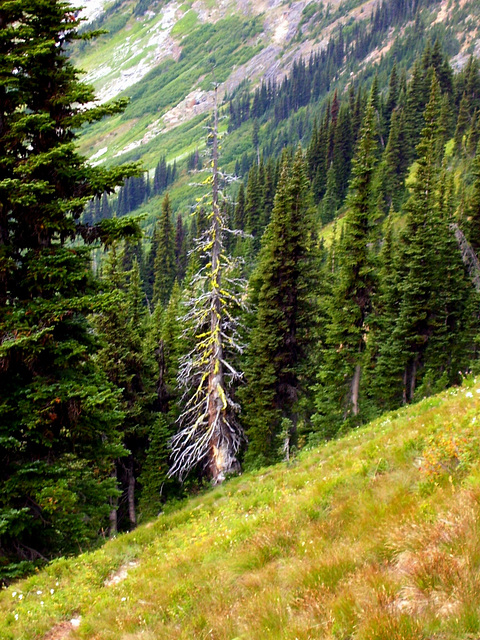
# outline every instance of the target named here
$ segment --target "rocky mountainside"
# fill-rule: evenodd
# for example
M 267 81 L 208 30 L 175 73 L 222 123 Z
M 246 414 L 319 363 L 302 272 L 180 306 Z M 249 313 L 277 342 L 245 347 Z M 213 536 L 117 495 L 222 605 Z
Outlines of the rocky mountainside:
M 162 135 L 182 125 L 190 131 L 213 106 L 213 83 L 218 83 L 220 98 L 229 97 L 247 84 L 252 89 L 263 81 L 280 82 L 300 59 L 308 60 L 311 54 L 323 51 L 339 39 L 346 41 L 345 52 L 334 71 L 335 81 L 342 86 L 367 69 L 373 69 L 390 56 L 402 57 L 401 43 L 421 24 L 424 31 L 443 40 L 456 66 L 462 66 L 470 54 L 480 55 L 479 6 L 474 0 L 450 1 L 415 0 L 408 3 L 403 0 L 332 0 L 327 3 L 309 1 L 251 0 L 213 2 L 209 0 L 166 1 L 156 0 L 115 0 L 85 0 L 84 14 L 89 26 L 110 31 L 92 43 L 85 43 L 73 52 L 77 65 L 86 71 L 85 79 L 94 85 L 101 103 L 119 96 L 128 96 L 131 102 L 123 116 L 88 129 L 83 138 L 83 151 L 96 163 L 143 157 L 148 168 L 154 167 L 159 154 L 166 152 L 170 159 L 180 158 L 191 148 L 200 145 L 204 130 L 196 128 L 178 148 Z M 378 32 L 359 56 L 358 33 L 371 34 L 375 28 Z M 357 43 L 355 57 L 352 53 L 356 37 Z M 325 95 L 333 86 L 324 88 Z

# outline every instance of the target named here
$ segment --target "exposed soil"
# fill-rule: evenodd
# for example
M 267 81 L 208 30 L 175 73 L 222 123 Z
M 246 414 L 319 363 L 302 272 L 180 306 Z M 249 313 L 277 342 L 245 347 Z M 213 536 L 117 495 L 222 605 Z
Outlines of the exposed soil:
M 126 563 L 120 566 L 118 570 L 111 574 L 104 582 L 104 586 L 109 587 L 113 586 L 121 582 L 127 578 L 129 570 L 138 566 L 140 561 L 134 560 Z

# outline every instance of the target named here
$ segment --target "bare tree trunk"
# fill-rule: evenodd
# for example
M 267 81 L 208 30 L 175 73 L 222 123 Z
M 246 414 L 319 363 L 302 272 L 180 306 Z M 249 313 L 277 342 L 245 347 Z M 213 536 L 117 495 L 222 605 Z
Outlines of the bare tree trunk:
M 352 409 L 353 415 L 358 415 L 359 411 L 359 391 L 361 375 L 361 365 L 357 364 L 355 367 L 354 373 L 351 384 L 350 393 L 350 400 L 348 404 L 349 408 L 351 405 Z
M 418 366 L 419 359 L 416 353 L 412 362 L 406 365 L 403 376 L 403 404 L 406 404 L 412 402 L 416 386 L 416 381 Z
M 410 379 L 409 398 L 409 402 L 412 402 L 416 385 L 416 378 L 418 366 L 418 356 L 416 355 L 413 361 L 411 371 Z
M 222 328 L 223 314 L 221 296 L 221 277 L 220 260 L 222 248 L 222 226 L 220 216 L 218 189 L 218 115 L 217 104 L 215 100 L 212 159 L 213 163 L 212 209 L 213 213 L 213 242 L 211 251 L 212 275 L 212 302 L 210 314 L 210 329 L 213 342 L 212 352 L 209 369 L 208 390 L 208 426 L 213 432 L 210 450 L 210 459 L 208 465 L 210 475 L 214 484 L 222 482 L 225 478 L 225 474 L 237 469 L 238 465 L 236 458 L 232 455 L 225 418 L 228 409 L 225 391 L 225 385 L 223 361 L 223 345 Z
M 118 497 L 113 497 L 115 498 L 110 498 L 110 502 L 111 508 L 109 516 L 109 537 L 112 537 L 116 535 L 118 531 L 117 511 L 118 505 Z M 117 483 L 117 470 L 116 463 L 114 463 L 114 467 L 110 476 L 114 478 Z
M 133 460 L 131 460 L 129 465 L 127 469 L 127 475 L 128 481 L 127 490 L 128 506 L 129 518 L 132 528 L 135 528 L 136 524 L 135 496 L 135 479 L 133 471 Z

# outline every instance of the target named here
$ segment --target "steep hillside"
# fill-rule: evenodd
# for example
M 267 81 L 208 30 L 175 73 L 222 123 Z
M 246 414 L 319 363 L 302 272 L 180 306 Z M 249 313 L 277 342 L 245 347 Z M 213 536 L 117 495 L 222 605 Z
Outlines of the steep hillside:
M 196 124 L 212 109 L 214 98 L 211 83 L 218 83 L 220 98 L 228 97 L 246 86 L 253 88 L 263 81 L 280 82 L 298 60 L 322 51 L 340 39 L 345 43 L 345 51 L 331 68 L 335 86 L 321 86 L 320 97 L 367 70 L 370 75 L 375 66 L 390 55 L 407 65 L 411 63 L 412 43 L 408 41 L 415 26 L 415 39 L 419 41 L 418 20 L 431 37 L 442 36 L 449 52 L 460 67 L 469 53 L 480 53 L 478 4 L 471 0 L 452 4 L 446 0 L 421 2 L 415 15 L 406 3 L 390 0 L 386 2 L 351 0 L 320 3 L 303 0 L 288 3 L 277 0 L 211 2 L 204 0 L 176 2 L 117 0 L 113 2 L 89 0 L 86 12 L 91 26 L 109 30 L 109 34 L 77 49 L 74 54 L 77 65 L 86 71 L 86 80 L 94 84 L 100 103 L 120 95 L 130 97 L 131 102 L 124 115 L 87 129 L 83 137 L 82 150 L 96 163 L 142 158 L 147 168 L 153 168 L 161 154 L 166 153 L 169 160 L 182 159 L 190 149 L 203 145 L 203 131 Z M 372 38 L 372 18 L 379 15 Z M 173 128 L 175 136 L 168 136 Z
M 68 640 L 213 639 L 221 640 L 260 639 L 451 640 L 477 637 L 480 630 L 479 538 L 480 516 L 480 442 L 477 425 L 480 409 L 480 380 L 468 379 L 463 386 L 389 414 L 339 440 L 302 453 L 288 467 L 284 464 L 232 479 L 219 488 L 208 491 L 129 534 L 119 536 L 96 552 L 54 562 L 45 570 L 0 592 L 0 639 L 5 640 Z

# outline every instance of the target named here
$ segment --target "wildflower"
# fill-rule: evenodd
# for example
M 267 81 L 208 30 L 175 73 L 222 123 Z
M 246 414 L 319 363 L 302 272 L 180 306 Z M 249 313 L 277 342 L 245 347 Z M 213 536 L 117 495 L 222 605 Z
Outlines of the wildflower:
M 472 398 L 473 396 L 473 395 L 469 390 L 465 395 L 467 396 L 465 397 Z
M 12 597 L 16 597 L 17 593 L 15 590 L 13 593 L 12 591 Z
M 14 615 L 15 620 L 18 620 L 19 615 L 16 613 Z
M 50 592 L 53 596 L 54 592 L 54 589 L 52 589 L 54 588 L 50 589 Z
M 126 601 L 126 597 L 122 597 L 121 599 L 122 603 L 124 601 Z
M 19 600 L 22 600 L 23 598 L 23 594 L 20 594 L 19 596 Z
M 42 595 L 42 591 L 40 590 L 39 589 L 36 593 L 38 594 L 36 595 Z

